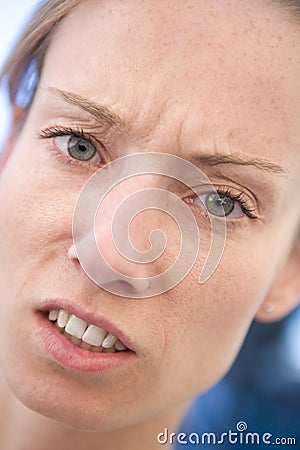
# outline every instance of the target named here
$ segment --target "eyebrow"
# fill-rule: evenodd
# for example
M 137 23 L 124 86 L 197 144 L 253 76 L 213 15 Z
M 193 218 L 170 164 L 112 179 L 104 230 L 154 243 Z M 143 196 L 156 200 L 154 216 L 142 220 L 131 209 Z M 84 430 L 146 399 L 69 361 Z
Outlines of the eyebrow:
M 51 94 L 57 97 L 62 99 L 68 103 L 72 105 L 80 108 L 88 113 L 94 117 L 98 121 L 102 124 L 105 124 L 117 129 L 124 131 L 126 130 L 125 124 L 118 114 L 112 111 L 107 107 L 74 93 L 56 88 L 57 87 L 51 87 L 47 89 Z
M 91 115 L 102 124 L 105 124 L 121 131 L 126 131 L 127 127 L 121 117 L 117 113 L 113 112 L 107 107 L 84 97 L 78 94 L 60 89 L 55 87 L 51 87 L 47 89 L 51 94 L 63 100 L 72 105 L 80 108 Z M 242 166 L 253 166 L 261 170 L 281 175 L 286 175 L 286 171 L 279 165 L 262 158 L 249 158 L 242 154 L 234 153 L 230 155 L 216 154 L 213 155 L 204 153 L 192 159 L 194 162 L 210 166 L 215 166 L 225 164 L 230 164 Z
M 250 158 L 242 154 L 238 153 L 234 153 L 230 155 L 216 154 L 213 155 L 209 154 L 202 154 L 194 158 L 195 161 L 202 164 L 210 166 L 215 166 L 225 164 L 231 164 L 241 166 L 253 166 L 263 171 L 280 175 L 286 175 L 286 171 L 281 166 L 266 159 L 262 158 Z

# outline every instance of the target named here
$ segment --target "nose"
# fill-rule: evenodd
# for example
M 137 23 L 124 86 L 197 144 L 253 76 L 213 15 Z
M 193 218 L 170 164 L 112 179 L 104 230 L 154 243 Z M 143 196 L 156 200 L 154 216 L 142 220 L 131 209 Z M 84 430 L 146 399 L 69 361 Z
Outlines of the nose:
M 70 260 L 79 264 L 92 281 L 102 288 L 114 294 L 124 297 L 140 298 L 147 295 L 147 291 L 149 287 L 151 265 L 144 262 L 143 257 L 143 251 L 147 250 L 149 246 L 149 240 L 145 233 L 145 222 L 142 214 L 135 217 L 129 225 L 127 217 L 123 221 L 122 213 L 114 218 L 114 213 L 124 198 L 126 199 L 124 191 L 122 196 L 115 194 L 106 199 L 100 206 L 94 221 L 94 228 L 79 237 L 75 238 L 74 244 L 69 250 L 68 255 Z M 117 227 L 113 227 L 113 220 L 118 222 Z M 133 237 L 134 244 L 131 242 Z
M 122 296 L 141 297 L 146 294 L 149 286 L 149 278 L 146 268 L 136 263 L 131 262 L 118 253 L 118 251 L 110 241 L 110 239 L 102 235 L 103 239 L 100 253 L 98 246 L 94 244 L 92 236 L 87 236 L 69 248 L 68 255 L 69 260 L 80 265 L 89 278 L 93 281 L 100 287 L 114 294 Z

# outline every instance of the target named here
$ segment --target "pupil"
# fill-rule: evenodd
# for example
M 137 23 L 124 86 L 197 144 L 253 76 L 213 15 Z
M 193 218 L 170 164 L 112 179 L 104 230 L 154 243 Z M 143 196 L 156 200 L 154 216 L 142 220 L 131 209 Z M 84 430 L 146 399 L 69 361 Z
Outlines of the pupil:
M 223 217 L 228 215 L 233 211 L 234 207 L 234 200 L 227 196 L 223 194 L 218 194 L 213 192 L 208 195 L 205 202 L 208 212 L 216 216 Z
M 96 149 L 93 144 L 89 141 L 81 138 L 81 139 L 75 136 L 71 136 L 68 142 L 68 151 L 71 157 L 78 160 L 83 161 L 87 161 L 91 160 L 96 153 Z
M 87 150 L 86 146 L 85 145 L 81 143 L 80 145 L 79 143 L 79 150 L 82 152 L 86 152 Z

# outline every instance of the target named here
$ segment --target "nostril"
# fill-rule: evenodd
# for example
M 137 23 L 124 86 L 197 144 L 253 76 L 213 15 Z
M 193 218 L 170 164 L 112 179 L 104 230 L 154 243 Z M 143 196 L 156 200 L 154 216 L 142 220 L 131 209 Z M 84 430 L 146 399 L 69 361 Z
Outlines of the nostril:
M 78 262 L 78 257 L 76 253 L 75 246 L 73 245 L 69 248 L 68 253 L 68 258 L 69 260 L 74 262 Z
M 68 259 L 72 262 L 79 265 L 87 276 L 97 285 L 110 293 L 124 297 L 130 297 L 134 298 L 147 296 L 147 291 L 149 287 L 148 269 L 142 264 L 129 262 L 116 251 L 107 252 L 112 248 L 104 248 L 103 254 L 99 252 L 96 241 L 87 236 L 86 238 L 73 245 L 68 249 Z
M 140 298 L 147 295 L 147 292 L 150 284 L 149 279 L 145 278 L 131 278 L 123 276 L 129 280 L 123 280 L 121 274 L 118 279 L 104 281 L 101 285 L 105 290 L 123 297 L 132 297 L 134 298 L 138 296 Z

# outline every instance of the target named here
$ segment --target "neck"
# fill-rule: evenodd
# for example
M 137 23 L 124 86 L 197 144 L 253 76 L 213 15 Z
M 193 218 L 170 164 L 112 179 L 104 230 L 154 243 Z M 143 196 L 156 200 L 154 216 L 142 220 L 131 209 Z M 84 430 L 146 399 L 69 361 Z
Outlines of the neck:
M 187 405 L 183 405 L 171 413 L 156 418 L 144 423 L 140 423 L 132 427 L 103 433 L 79 431 L 66 427 L 52 420 L 35 413 L 29 410 L 13 397 L 9 397 L 9 408 L 5 410 L 10 412 L 6 415 L 5 436 L 1 437 L 2 442 L 1 449 L 6 450 L 21 450 L 29 448 L 32 450 L 51 450 L 54 448 L 62 448 L 65 450 L 97 450 L 101 449 L 118 450 L 122 449 L 139 450 L 150 450 L 161 449 L 162 445 L 158 443 L 157 438 L 158 434 L 163 432 L 166 427 L 171 432 L 175 431 Z M 0 416 L 0 419 L 4 424 L 5 418 Z

